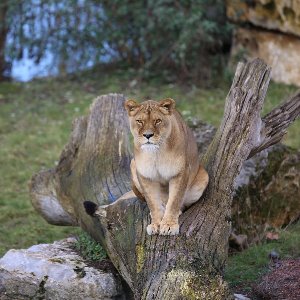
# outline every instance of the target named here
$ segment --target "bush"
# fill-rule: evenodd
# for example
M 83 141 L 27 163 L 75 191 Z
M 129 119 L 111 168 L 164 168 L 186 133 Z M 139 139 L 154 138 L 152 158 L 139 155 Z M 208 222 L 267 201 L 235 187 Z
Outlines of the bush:
M 117 57 L 131 65 L 133 64 L 141 68 L 144 74 L 153 71 L 162 73 L 166 70 L 176 71 L 182 77 L 204 78 L 209 76 L 211 64 L 220 65 L 219 54 L 229 49 L 231 28 L 226 18 L 224 1 L 215 0 L 175 1 L 166 0 L 148 1 L 114 0 L 116 1 L 103 1 L 103 6 L 106 17 L 106 30 L 104 39 L 115 53 Z

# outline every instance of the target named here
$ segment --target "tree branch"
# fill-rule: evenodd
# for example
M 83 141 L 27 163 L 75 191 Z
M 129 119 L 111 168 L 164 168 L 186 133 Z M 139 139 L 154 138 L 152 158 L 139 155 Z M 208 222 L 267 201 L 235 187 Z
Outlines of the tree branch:
M 248 158 L 265 149 L 276 143 L 280 142 L 284 135 L 286 134 L 288 126 L 300 116 L 300 90 L 295 94 L 289 100 L 275 108 L 262 119 L 262 128 L 260 134 L 260 138 L 261 142 L 258 146 L 253 148 L 250 153 Z

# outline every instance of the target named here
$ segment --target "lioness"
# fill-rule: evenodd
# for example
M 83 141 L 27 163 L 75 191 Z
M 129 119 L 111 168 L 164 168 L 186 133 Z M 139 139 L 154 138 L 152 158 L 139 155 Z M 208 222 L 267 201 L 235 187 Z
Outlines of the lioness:
M 169 98 L 158 102 L 150 100 L 140 103 L 128 99 L 125 103 L 125 108 L 128 113 L 130 124 L 130 128 L 134 138 L 134 158 L 131 162 L 132 184 L 133 191 L 137 197 L 145 199 L 150 210 L 151 222 L 147 227 L 147 234 L 175 235 L 179 233 L 179 228 L 178 219 L 183 209 L 193 204 L 200 198 L 208 183 L 209 178 L 205 169 L 200 165 L 198 155 L 197 146 L 193 134 L 179 113 L 175 108 L 175 101 Z

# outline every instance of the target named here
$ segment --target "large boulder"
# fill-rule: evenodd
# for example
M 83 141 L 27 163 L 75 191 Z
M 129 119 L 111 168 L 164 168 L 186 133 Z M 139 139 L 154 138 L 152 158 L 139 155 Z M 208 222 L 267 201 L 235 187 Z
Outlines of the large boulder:
M 16 299 L 20 300 L 31 299 L 71 300 L 114 299 L 123 299 L 123 292 L 121 282 L 112 272 L 100 270 L 92 267 L 80 256 L 74 250 L 75 238 L 71 238 L 50 244 L 42 244 L 33 246 L 25 250 L 9 250 L 0 260 L 0 300 L 11 300 Z
M 300 152 L 280 144 L 270 148 L 249 160 L 245 162 L 241 173 L 237 181 L 238 183 L 232 206 L 232 215 L 233 227 L 238 234 L 247 234 L 249 242 L 264 238 L 265 230 L 270 230 L 281 227 L 296 221 L 300 216 Z
M 243 59 L 248 60 L 258 57 L 262 58 L 266 63 L 272 67 L 272 79 L 276 82 L 300 86 L 300 38 L 294 36 L 282 34 L 276 32 L 272 32 L 259 29 L 255 29 L 237 28 L 233 34 L 233 39 L 231 51 L 231 65 L 236 65 L 236 62 Z
M 246 22 L 258 27 L 291 34 L 300 37 L 300 0 L 253 0 L 249 1 L 241 0 L 227 0 L 226 2 L 228 19 L 238 23 L 244 23 Z

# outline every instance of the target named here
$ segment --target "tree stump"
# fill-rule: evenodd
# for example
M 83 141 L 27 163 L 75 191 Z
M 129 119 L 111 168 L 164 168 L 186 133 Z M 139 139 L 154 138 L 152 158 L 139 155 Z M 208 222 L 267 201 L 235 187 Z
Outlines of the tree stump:
M 146 203 L 134 198 L 119 202 L 113 202 L 130 189 L 130 171 L 129 166 L 131 158 L 129 125 L 123 104 L 124 96 L 116 94 L 105 95 L 97 98 L 91 107 L 89 115 L 75 120 L 70 140 L 62 152 L 58 166 L 50 171 L 41 172 L 33 176 L 30 187 L 33 205 L 49 223 L 63 225 L 79 225 L 97 240 L 106 250 L 111 260 L 131 289 L 135 299 L 232 299 L 229 290 L 222 278 L 228 252 L 228 240 L 231 229 L 231 205 L 235 180 L 244 161 L 255 154 L 280 140 L 288 127 L 300 114 L 300 91 L 286 102 L 261 119 L 260 115 L 270 78 L 270 68 L 259 58 L 249 63 L 238 65 L 232 85 L 226 100 L 223 120 L 215 136 L 202 161 L 210 177 L 209 185 L 202 198 L 180 216 L 180 234 L 176 236 L 147 235 L 146 228 L 150 221 L 149 211 Z M 111 204 L 102 208 L 102 217 L 92 217 L 87 215 L 83 205 L 84 201 L 92 201 L 99 205 Z

